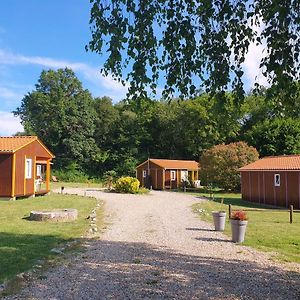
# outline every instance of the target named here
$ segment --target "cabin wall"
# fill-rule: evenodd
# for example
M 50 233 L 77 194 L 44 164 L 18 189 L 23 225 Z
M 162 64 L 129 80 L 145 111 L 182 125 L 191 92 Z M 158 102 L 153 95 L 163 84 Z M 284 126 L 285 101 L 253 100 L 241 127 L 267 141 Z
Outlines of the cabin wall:
M 245 171 L 241 173 L 241 181 L 242 189 L 241 187 L 242 196 L 243 200 L 264 204 L 283 207 L 288 207 L 291 205 L 298 209 L 300 208 L 300 172 L 295 171 Z M 274 178 L 275 174 L 280 174 L 280 186 L 275 186 L 274 182 Z
M 293 205 L 295 209 L 296 208 L 300 209 L 300 172 L 287 172 L 287 188 L 288 186 L 287 192 L 287 196 L 289 203 L 289 205 Z
M 35 157 L 31 152 L 31 154 L 27 151 L 22 149 L 16 152 L 16 179 L 15 190 L 15 194 L 18 198 L 18 196 L 33 195 L 34 193 L 34 169 Z M 25 160 L 27 159 L 32 159 L 32 168 L 31 172 L 32 176 L 31 179 L 25 179 Z
M 151 185 L 153 189 L 163 189 L 163 168 L 162 168 L 151 162 L 149 163 L 150 177 L 150 185 Z M 148 163 L 147 161 L 144 163 L 136 169 L 137 174 L 136 175 L 137 178 L 140 182 L 140 186 L 145 187 L 147 187 L 147 178 L 143 178 L 143 170 L 144 170 L 148 173 Z
M 1 154 L 0 157 L 0 197 L 11 197 L 12 195 L 12 161 L 13 155 L 11 154 Z
M 165 180 L 164 184 L 166 189 L 170 189 L 170 170 L 165 170 Z
M 140 181 L 140 185 L 143 187 L 147 187 L 147 178 L 143 178 L 143 170 L 144 170 L 148 173 L 148 169 L 149 167 L 150 173 L 150 184 L 154 190 L 155 189 L 159 190 L 166 189 L 175 189 L 179 187 L 181 183 L 181 169 L 169 169 L 163 170 L 165 169 L 161 167 L 152 162 L 150 162 L 148 167 L 148 162 L 149 161 L 145 161 L 145 162 L 138 167 L 137 166 L 136 172 L 136 176 L 139 181 Z M 175 180 L 171 180 L 171 171 L 175 171 Z M 196 177 L 197 171 L 194 170 L 194 179 L 198 179 Z
M 46 150 L 37 140 L 22 148 L 16 152 L 16 175 L 15 196 L 27 196 L 35 194 L 35 180 L 36 168 L 35 164 L 37 157 L 39 158 L 50 159 L 51 157 L 49 153 Z M 30 179 L 25 179 L 25 159 L 32 159 L 32 175 Z

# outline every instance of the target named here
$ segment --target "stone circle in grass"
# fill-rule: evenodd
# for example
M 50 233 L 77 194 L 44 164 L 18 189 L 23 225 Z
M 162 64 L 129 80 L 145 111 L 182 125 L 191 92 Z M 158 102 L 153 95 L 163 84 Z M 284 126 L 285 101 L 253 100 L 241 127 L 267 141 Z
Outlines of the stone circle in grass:
M 46 211 L 47 210 L 41 211 L 31 211 L 30 214 L 29 220 L 36 221 L 60 222 L 65 222 L 72 221 L 76 220 L 78 216 L 78 212 L 77 209 L 54 209 L 56 210 Z

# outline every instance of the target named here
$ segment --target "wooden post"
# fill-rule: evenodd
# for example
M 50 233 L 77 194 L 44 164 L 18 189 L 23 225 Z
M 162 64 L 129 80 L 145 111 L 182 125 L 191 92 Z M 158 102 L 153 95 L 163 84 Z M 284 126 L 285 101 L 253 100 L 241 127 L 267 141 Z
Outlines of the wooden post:
M 293 205 L 290 205 L 290 224 L 294 223 L 293 222 Z
M 232 207 L 230 203 L 229 205 L 229 219 L 230 219 L 232 211 Z
M 24 176 L 24 178 L 23 181 L 24 179 L 23 184 L 23 194 L 26 195 L 26 160 L 27 158 L 25 154 L 24 159 L 24 173 L 25 171 Z
M 11 193 L 12 199 L 16 198 L 15 197 L 15 193 L 16 177 L 16 155 L 14 152 L 12 160 L 12 173 L 11 182 L 12 180 L 11 185 L 12 186 Z M 24 177 L 25 179 L 25 176 Z
M 48 158 L 46 168 L 46 189 L 49 193 L 50 189 L 50 161 Z
M 34 156 L 33 163 L 33 189 L 35 195 L 36 189 L 36 156 Z

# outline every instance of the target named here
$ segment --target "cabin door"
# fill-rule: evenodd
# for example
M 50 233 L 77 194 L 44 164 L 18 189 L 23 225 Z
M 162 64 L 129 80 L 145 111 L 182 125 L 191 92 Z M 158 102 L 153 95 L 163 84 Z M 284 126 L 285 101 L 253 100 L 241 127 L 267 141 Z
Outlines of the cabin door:
M 44 190 L 46 190 L 46 184 L 45 180 L 46 176 L 46 165 L 44 164 L 36 164 L 36 170 L 35 187 L 35 191 L 38 192 Z

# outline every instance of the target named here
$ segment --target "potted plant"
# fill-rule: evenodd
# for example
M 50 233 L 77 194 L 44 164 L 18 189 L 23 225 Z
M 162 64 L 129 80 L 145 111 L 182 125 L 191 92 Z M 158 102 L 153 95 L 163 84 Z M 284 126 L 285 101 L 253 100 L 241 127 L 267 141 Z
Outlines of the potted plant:
M 223 210 L 222 210 L 224 199 L 221 199 L 220 211 L 212 211 L 213 219 L 214 221 L 215 231 L 224 231 L 225 227 L 226 216 L 226 212 Z
M 232 233 L 232 241 L 236 243 L 241 243 L 244 241 L 246 229 L 248 221 L 248 217 L 245 211 L 233 211 L 230 217 Z
M 104 182 L 106 185 L 109 191 L 113 190 L 112 189 L 113 184 L 115 180 L 117 174 L 116 173 L 114 170 L 109 170 L 111 171 L 106 171 L 104 174 Z

